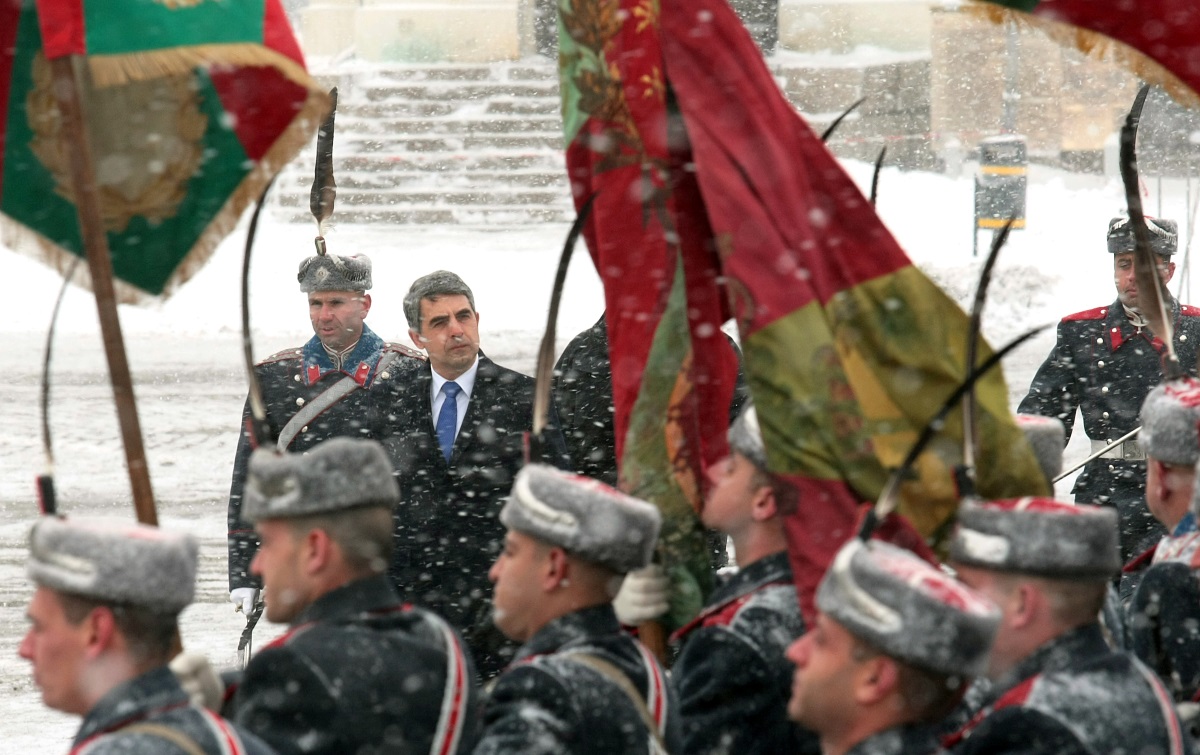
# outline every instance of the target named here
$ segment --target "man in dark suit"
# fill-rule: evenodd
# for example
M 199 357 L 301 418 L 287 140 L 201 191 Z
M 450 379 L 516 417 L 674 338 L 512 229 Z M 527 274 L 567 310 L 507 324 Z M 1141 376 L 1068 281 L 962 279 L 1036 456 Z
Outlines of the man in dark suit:
M 439 270 L 414 281 L 403 303 L 411 340 L 428 353 L 429 363 L 403 384 L 394 384 L 395 400 L 389 422 L 397 431 L 383 441 L 396 465 L 402 493 L 395 515 L 396 548 L 391 574 L 407 598 L 443 615 L 464 634 L 485 677 L 496 675 L 514 649 L 492 626 L 487 573 L 505 535 L 497 514 L 524 459 L 524 434 L 531 428 L 534 379 L 497 365 L 481 353 L 479 345 L 479 317 L 470 288 L 454 273 Z M 563 466 L 566 449 L 556 429 L 545 438 L 554 458 L 545 460 Z

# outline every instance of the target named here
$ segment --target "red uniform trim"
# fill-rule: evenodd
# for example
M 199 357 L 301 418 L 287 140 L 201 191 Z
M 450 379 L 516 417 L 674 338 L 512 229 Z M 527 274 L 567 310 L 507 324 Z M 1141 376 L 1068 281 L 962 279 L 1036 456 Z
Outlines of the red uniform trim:
M 670 640 L 674 642 L 680 640 L 692 631 L 701 627 L 724 626 L 731 624 L 739 611 L 758 591 L 770 586 L 791 584 L 786 580 L 778 580 L 761 585 L 751 592 L 734 598 L 724 603 L 716 605 L 704 610 L 691 621 L 671 634 Z
M 299 634 L 314 624 L 316 622 L 306 622 L 290 629 L 286 632 L 273 640 L 263 647 L 263 650 L 278 648 L 286 645 Z
M 1135 573 L 1151 563 L 1157 551 L 1159 543 L 1155 544 L 1140 554 L 1129 561 L 1122 569 L 1122 573 L 1128 574 Z
M 1027 700 L 1032 689 L 1042 675 L 1038 674 L 1025 680 L 1001 696 L 993 705 L 987 707 L 980 711 L 964 726 L 958 731 L 943 738 L 942 745 L 947 748 L 952 748 L 961 742 L 991 714 L 1004 708 L 1018 706 Z
M 1200 308 L 1192 305 L 1182 304 L 1180 314 L 1182 316 L 1187 316 L 1191 317 L 1200 316 Z
M 1075 321 L 1098 320 L 1102 320 L 1108 315 L 1109 306 L 1103 306 L 1092 309 L 1068 315 L 1062 318 L 1063 322 Z

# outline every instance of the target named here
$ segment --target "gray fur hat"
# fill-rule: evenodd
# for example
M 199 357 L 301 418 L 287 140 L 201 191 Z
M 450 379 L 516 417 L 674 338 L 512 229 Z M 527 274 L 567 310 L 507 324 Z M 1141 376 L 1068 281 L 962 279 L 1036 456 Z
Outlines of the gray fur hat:
M 322 442 L 303 454 L 288 453 L 280 454 L 266 448 L 258 448 L 250 458 L 243 502 L 243 515 L 250 523 L 265 519 L 288 519 L 369 506 L 391 507 L 399 501 L 400 495 L 391 462 L 378 441 L 337 437 Z
M 1017 414 L 1015 417 L 1017 426 L 1022 430 L 1047 480 L 1053 480 L 1062 470 L 1063 453 L 1066 443 L 1065 427 L 1062 421 L 1056 418 L 1030 414 Z
M 155 527 L 112 519 L 66 519 L 45 516 L 37 521 L 31 531 L 27 574 L 36 584 L 61 592 L 109 603 L 140 606 L 165 614 L 177 614 L 193 601 L 197 568 L 198 546 L 196 539 L 188 534 L 168 532 Z
M 729 428 L 727 436 L 731 450 L 738 452 L 747 458 L 763 471 L 768 469 L 766 450 L 762 438 L 756 410 L 752 403 L 747 403 L 742 412 Z
M 1158 385 L 1148 395 L 1141 408 L 1141 430 L 1138 437 L 1138 443 L 1148 456 L 1166 464 L 1181 465 L 1195 465 L 1200 459 L 1200 436 L 1197 431 L 1200 426 L 1200 381 L 1190 376 Z
M 567 473 L 543 464 L 528 464 L 517 473 L 511 495 L 500 513 L 500 520 L 508 528 L 560 547 L 580 558 L 606 567 L 622 574 L 644 567 L 651 562 L 661 524 L 661 517 L 656 507 L 642 500 L 631 497 L 597 480 Z
M 1169 257 L 1177 251 L 1177 223 L 1172 220 L 1145 217 L 1146 224 L 1150 234 L 1152 251 L 1159 255 Z M 1132 225 L 1127 217 L 1116 217 L 1109 222 L 1107 234 L 1108 251 L 1114 254 L 1135 252 L 1136 240 Z
M 302 293 L 310 293 L 318 291 L 366 291 L 372 289 L 372 264 L 370 258 L 364 255 L 341 256 L 330 254 L 312 256 L 301 262 L 297 277 Z
M 856 537 L 841 548 L 820 584 L 816 599 L 819 610 L 845 627 L 850 633 L 894 659 L 933 673 L 974 677 L 982 673 L 999 626 L 1000 611 L 994 604 L 907 550 L 878 540 L 866 543 Z
M 1057 579 L 1107 580 L 1120 571 L 1122 564 L 1119 553 L 1117 514 L 1114 509 L 1088 505 L 1077 505 L 1044 498 L 1027 497 L 993 502 L 964 503 L 958 513 L 958 524 L 950 544 L 949 561 L 953 563 L 1002 572 L 1013 572 Z

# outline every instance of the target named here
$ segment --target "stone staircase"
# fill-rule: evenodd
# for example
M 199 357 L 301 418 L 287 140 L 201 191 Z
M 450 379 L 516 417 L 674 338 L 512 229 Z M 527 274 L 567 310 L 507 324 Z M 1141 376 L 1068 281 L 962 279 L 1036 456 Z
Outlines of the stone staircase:
M 556 64 L 545 57 L 489 65 L 431 64 L 344 69 L 323 79 L 340 87 L 334 165 L 339 194 L 333 220 L 339 224 L 377 223 L 455 225 L 494 228 L 568 222 L 575 216 L 565 174 Z M 866 96 L 865 105 L 845 120 L 830 145 L 839 155 L 870 161 L 888 143 L 890 164 L 930 168 L 928 137 L 928 62 L 917 59 L 851 68 L 814 66 L 772 58 L 772 67 L 782 88 L 818 132 L 858 96 Z M 307 149 L 283 172 L 272 202 L 276 215 L 298 222 L 312 222 L 307 208 L 312 176 L 312 149 Z
M 339 107 L 335 145 L 335 174 L 339 190 L 334 220 L 339 223 L 427 224 L 501 227 L 543 222 L 568 222 L 575 215 L 565 177 L 557 72 L 552 62 L 483 65 L 428 65 L 383 68 L 339 77 Z M 312 222 L 308 210 L 308 188 L 311 184 L 312 156 L 308 149 L 286 170 L 275 197 L 277 212 L 292 220 Z

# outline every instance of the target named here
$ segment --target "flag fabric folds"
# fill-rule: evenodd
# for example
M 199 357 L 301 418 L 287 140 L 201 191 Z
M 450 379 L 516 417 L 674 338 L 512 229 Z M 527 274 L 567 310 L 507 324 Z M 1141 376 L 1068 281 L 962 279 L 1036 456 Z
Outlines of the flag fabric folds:
M 988 0 L 970 3 L 967 7 L 999 23 L 1011 19 L 1036 25 L 1060 43 L 1096 57 L 1113 57 L 1144 81 L 1163 87 L 1184 106 L 1200 106 L 1200 5 L 1193 0 L 1015 0 Z M 1130 53 L 1130 47 L 1141 55 Z M 1012 14 L 1006 9 L 1022 12 Z
M 668 239 L 679 239 L 680 270 L 699 269 L 694 285 L 673 288 L 674 295 L 699 297 L 678 307 L 714 329 L 722 312 L 715 302 L 718 286 L 739 323 L 745 365 L 773 471 L 799 492 L 787 525 L 791 558 L 803 609 L 812 616 L 814 589 L 837 548 L 852 535 L 861 504 L 875 499 L 924 426 L 964 377 L 969 322 L 965 313 L 912 264 L 849 177 L 783 96 L 747 32 L 724 0 L 577 0 L 563 7 L 564 119 L 568 125 L 568 167 L 577 202 L 620 169 L 628 176 L 614 211 L 594 213 L 588 241 L 606 286 L 609 323 L 645 316 L 648 292 L 664 290 L 670 270 L 650 248 L 664 233 L 652 226 L 655 202 L 672 207 Z M 979 382 L 979 491 L 988 498 L 1048 493 L 1048 486 L 1010 413 L 1003 376 L 997 372 Z M 961 418 L 956 411 L 901 488 L 900 512 L 924 537 L 932 537 L 951 520 L 959 502 L 952 472 L 961 461 Z M 652 154 L 623 149 L 641 111 L 651 111 L 651 124 L 667 136 L 666 151 L 682 175 L 658 171 Z M 610 342 L 615 377 L 631 360 L 626 343 Z M 576 48 L 591 50 L 604 66 L 567 65 L 588 56 Z M 722 420 L 720 405 L 707 404 L 710 428 Z M 622 473 L 643 460 L 631 458 L 627 444 Z M 593 85 L 567 91 L 567 77 Z M 583 31 L 569 22 L 583 18 L 593 23 Z M 694 340 L 693 361 L 708 346 Z M 645 103 L 665 100 L 665 113 Z M 643 419 L 637 405 L 631 422 Z
M 194 274 L 278 170 L 311 138 L 327 108 L 329 99 L 309 75 L 278 0 L 250 0 L 235 3 L 164 0 L 0 0 L 0 210 L 4 243 L 61 269 L 84 251 L 77 220 L 60 118 L 51 85 L 49 60 L 71 55 L 85 62 L 77 67 L 104 221 L 119 295 L 126 300 L 167 294 Z

